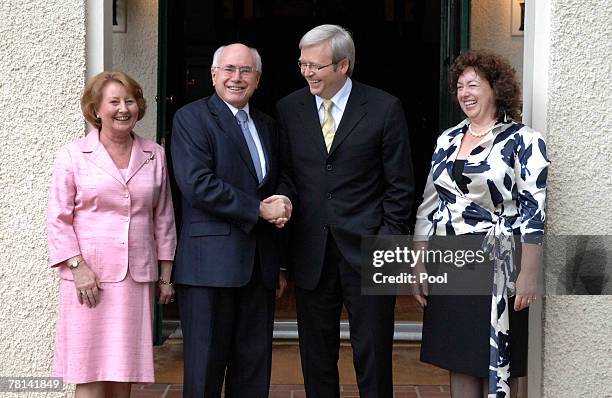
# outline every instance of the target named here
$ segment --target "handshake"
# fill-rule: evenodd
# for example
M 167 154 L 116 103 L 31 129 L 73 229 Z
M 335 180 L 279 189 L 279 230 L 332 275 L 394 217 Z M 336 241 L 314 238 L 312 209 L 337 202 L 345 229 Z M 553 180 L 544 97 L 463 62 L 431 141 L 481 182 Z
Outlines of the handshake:
M 260 202 L 260 208 L 259 213 L 260 217 L 273 224 L 278 228 L 283 228 L 291 217 L 292 209 L 292 204 L 288 197 L 283 195 L 273 195 Z

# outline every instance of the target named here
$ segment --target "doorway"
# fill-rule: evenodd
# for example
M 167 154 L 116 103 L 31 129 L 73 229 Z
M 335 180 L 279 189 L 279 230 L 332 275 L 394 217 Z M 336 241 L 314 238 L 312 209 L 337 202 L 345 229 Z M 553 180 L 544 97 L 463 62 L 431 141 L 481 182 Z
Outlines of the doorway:
M 173 115 L 182 105 L 214 93 L 210 76 L 211 56 L 220 45 L 238 42 L 257 48 L 262 57 L 263 71 L 259 87 L 251 101 L 252 105 L 271 115 L 277 100 L 305 85 L 296 63 L 299 56 L 298 41 L 304 33 L 319 24 L 330 23 L 342 25 L 352 33 L 356 48 L 356 59 L 353 79 L 382 89 L 399 98 L 403 104 L 408 124 L 412 150 L 417 196 L 422 193 L 436 137 L 453 117 L 453 106 L 446 93 L 446 68 L 467 41 L 467 18 L 461 11 L 469 8 L 469 0 L 444 0 L 434 1 L 412 0 L 331 0 L 327 1 L 307 0 L 186 0 L 182 1 L 160 0 L 159 25 L 160 43 L 159 64 L 158 139 L 165 143 L 172 174 L 171 157 L 169 151 Z M 420 323 L 421 313 L 410 297 L 398 297 L 397 321 Z M 278 303 L 277 319 L 295 320 L 294 299 L 290 296 Z M 181 210 L 178 191 L 173 182 L 173 193 L 179 231 Z M 176 305 L 164 309 L 163 319 L 179 319 Z

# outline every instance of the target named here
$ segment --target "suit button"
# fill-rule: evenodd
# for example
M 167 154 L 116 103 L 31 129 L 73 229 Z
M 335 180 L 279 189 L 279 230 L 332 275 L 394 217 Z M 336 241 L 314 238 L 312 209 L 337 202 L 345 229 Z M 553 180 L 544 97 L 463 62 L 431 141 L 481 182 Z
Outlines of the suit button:
M 327 164 L 326 166 L 326 170 L 329 171 L 331 171 L 333 168 L 331 164 Z
M 323 230 L 326 231 L 327 231 L 328 227 L 329 228 L 328 224 L 324 224 L 323 226 Z
M 332 199 L 332 194 L 331 193 L 327 193 L 327 199 Z

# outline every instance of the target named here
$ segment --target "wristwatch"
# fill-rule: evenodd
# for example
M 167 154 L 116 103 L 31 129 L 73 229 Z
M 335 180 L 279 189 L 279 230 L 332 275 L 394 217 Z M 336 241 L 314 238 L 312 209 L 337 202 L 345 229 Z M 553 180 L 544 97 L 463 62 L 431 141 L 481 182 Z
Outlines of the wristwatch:
M 72 270 L 74 270 L 78 268 L 80 264 L 83 260 L 82 258 L 74 258 L 67 261 L 67 263 L 68 267 Z

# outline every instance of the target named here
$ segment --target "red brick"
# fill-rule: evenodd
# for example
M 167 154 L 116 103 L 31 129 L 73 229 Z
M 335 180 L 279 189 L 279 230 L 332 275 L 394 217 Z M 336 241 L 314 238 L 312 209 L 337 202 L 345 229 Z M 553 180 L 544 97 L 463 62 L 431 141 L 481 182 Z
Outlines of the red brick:
M 303 385 L 270 385 L 270 391 L 278 391 L 297 390 L 302 390 L 304 389 Z
M 270 391 L 268 398 L 291 398 L 292 392 L 291 394 L 291 390 L 277 391 L 279 390 L 275 391 Z
M 144 390 L 140 389 L 142 390 L 133 391 L 130 396 L 132 398 L 162 398 L 164 395 L 165 390 Z
M 419 398 L 415 390 L 412 392 L 395 392 L 394 395 L 395 398 Z
M 418 386 L 418 388 L 421 393 L 436 393 L 441 392 L 443 391 L 440 385 L 433 385 L 429 386 L 422 385 Z
M 397 392 L 415 392 L 416 394 L 416 386 L 410 385 L 395 385 L 394 387 L 394 391 Z
M 144 385 L 143 388 L 145 390 L 165 390 L 168 386 L 168 384 L 146 384 L 148 385 Z

